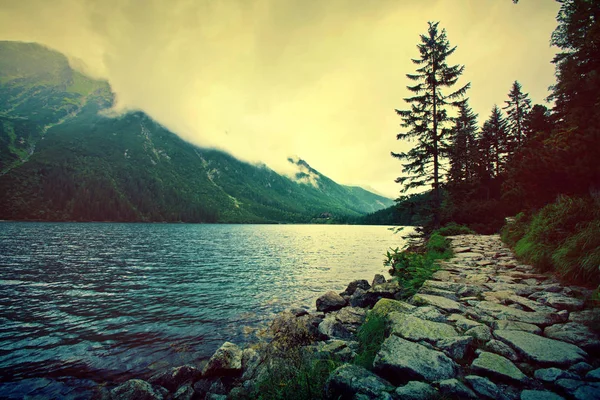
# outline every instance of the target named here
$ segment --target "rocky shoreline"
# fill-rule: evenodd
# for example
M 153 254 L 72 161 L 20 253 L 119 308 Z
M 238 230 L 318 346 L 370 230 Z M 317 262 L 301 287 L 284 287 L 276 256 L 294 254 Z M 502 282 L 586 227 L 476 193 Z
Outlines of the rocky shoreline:
M 600 309 L 589 302 L 591 291 L 582 287 L 562 285 L 553 277 L 535 272 L 531 266 L 520 264 L 498 236 L 462 235 L 450 237 L 455 255 L 452 259 L 439 262 L 441 268 L 421 288 L 417 294 L 403 301 L 403 289 L 396 281 L 387 281 L 380 274 L 370 283 L 364 280 L 351 282 L 343 293 L 328 292 L 317 299 L 315 313 L 296 308 L 281 313 L 273 322 L 264 341 L 250 345 L 243 349 L 232 343 L 224 343 L 205 365 L 185 365 L 162 372 L 147 380 L 133 379 L 111 389 L 103 387 L 96 392 L 96 398 L 111 400 L 132 399 L 254 399 L 260 391 L 260 385 L 272 371 L 284 369 L 291 361 L 290 357 L 332 360 L 336 367 L 325 379 L 324 396 L 333 399 L 504 399 L 511 400 L 600 399 Z M 355 335 L 365 319 L 374 314 L 386 318 L 386 336 L 369 370 L 355 364 L 359 345 Z

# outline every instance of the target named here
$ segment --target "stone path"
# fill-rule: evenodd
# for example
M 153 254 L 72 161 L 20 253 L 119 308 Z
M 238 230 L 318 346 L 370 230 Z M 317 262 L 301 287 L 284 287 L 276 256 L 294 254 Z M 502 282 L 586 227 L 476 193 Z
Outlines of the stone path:
M 442 268 L 409 301 L 415 308 L 403 302 L 385 299 L 375 305 L 374 310 L 382 309 L 390 322 L 390 333 L 376 357 L 373 370 L 382 385 L 396 386 L 395 390 L 362 397 L 360 385 L 330 394 L 346 396 L 353 392 L 354 398 L 387 398 L 426 399 L 440 394 L 446 398 L 475 399 L 481 398 L 504 399 L 600 399 L 600 313 L 600 309 L 584 309 L 591 292 L 580 287 L 562 286 L 553 278 L 535 272 L 532 267 L 520 264 L 497 236 L 463 235 L 451 238 L 456 257 L 440 263 Z M 330 387 L 336 388 L 337 376 L 335 372 L 330 379 Z

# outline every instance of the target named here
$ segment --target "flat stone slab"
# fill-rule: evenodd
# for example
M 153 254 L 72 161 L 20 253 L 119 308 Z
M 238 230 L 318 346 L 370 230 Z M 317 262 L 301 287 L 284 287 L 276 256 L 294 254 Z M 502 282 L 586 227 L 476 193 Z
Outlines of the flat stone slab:
M 390 383 L 369 371 L 361 367 L 349 364 L 346 364 L 339 367 L 330 374 L 326 384 L 326 393 L 332 398 L 351 398 L 358 394 L 363 395 L 367 398 L 376 398 L 383 392 L 390 392 L 394 389 Z
M 569 366 L 586 359 L 587 353 L 575 345 L 543 337 L 526 332 L 520 331 L 497 330 L 493 333 L 497 338 L 513 347 L 526 358 L 545 366 Z
M 505 319 L 543 326 L 551 325 L 562 322 L 562 316 L 558 314 L 537 311 L 533 312 L 528 312 L 488 301 L 482 301 L 474 305 L 476 309 L 481 312 L 497 319 Z
M 411 315 L 395 312 L 389 315 L 391 329 L 391 333 L 408 340 L 415 341 L 419 341 L 424 340 L 430 342 L 434 342 L 441 339 L 459 336 L 458 332 L 450 325 L 443 323 L 420 319 Z
M 412 298 L 413 303 L 419 305 L 430 305 L 451 313 L 457 313 L 463 311 L 463 307 L 457 302 L 443 297 L 424 294 L 415 294 Z
M 472 370 L 477 373 L 494 378 L 497 378 L 509 381 L 526 382 L 527 378 L 511 361 L 497 354 L 486 352 L 481 352 L 476 360 L 474 360 L 471 366 Z
M 412 380 L 425 380 L 431 382 L 452 378 L 456 374 L 457 366 L 451 359 L 441 352 L 430 349 L 422 345 L 408 341 L 397 336 L 392 335 L 383 342 L 381 349 L 376 355 L 373 366 L 374 371 L 394 384 L 400 384 Z
M 378 314 L 382 316 L 386 316 L 392 312 L 408 312 L 413 311 L 416 307 L 408 303 L 401 301 L 386 298 L 382 298 L 376 303 L 371 312 Z
M 555 393 L 547 391 L 533 390 L 524 390 L 521 394 L 520 399 L 523 400 L 565 400 L 563 397 Z
M 497 320 L 492 323 L 493 329 L 498 330 L 516 330 L 523 331 L 535 334 L 541 334 L 542 330 L 538 326 L 531 324 L 522 322 L 506 320 Z
M 585 350 L 593 353 L 600 352 L 600 337 L 586 326 L 582 324 L 571 322 L 564 324 L 558 324 L 547 327 L 544 330 L 544 336 L 554 339 L 574 344 Z

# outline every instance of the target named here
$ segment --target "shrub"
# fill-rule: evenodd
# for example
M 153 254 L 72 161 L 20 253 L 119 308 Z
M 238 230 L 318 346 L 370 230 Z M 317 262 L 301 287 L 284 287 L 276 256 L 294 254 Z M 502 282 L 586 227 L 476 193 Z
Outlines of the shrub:
M 475 234 L 475 232 L 470 228 L 464 225 L 460 225 L 452 222 L 437 230 L 437 234 L 444 236 L 451 236 L 467 234 Z
M 554 251 L 552 255 L 552 261 L 558 274 L 564 278 L 571 279 L 583 282 L 598 282 L 600 279 L 600 220 L 596 220 L 582 226 L 580 230 L 566 239 L 563 244 Z
M 529 220 L 523 212 L 521 212 L 514 217 L 513 221 L 507 222 L 501 231 L 501 237 L 504 242 L 510 246 L 515 246 L 518 241 L 526 234 L 529 222 Z
M 357 338 L 359 345 L 356 359 L 355 357 L 354 363 L 368 369 L 372 369 L 374 360 L 376 355 L 379 351 L 383 342 L 386 338 L 387 320 L 386 316 L 373 312 L 369 312 L 367 318 L 357 332 Z

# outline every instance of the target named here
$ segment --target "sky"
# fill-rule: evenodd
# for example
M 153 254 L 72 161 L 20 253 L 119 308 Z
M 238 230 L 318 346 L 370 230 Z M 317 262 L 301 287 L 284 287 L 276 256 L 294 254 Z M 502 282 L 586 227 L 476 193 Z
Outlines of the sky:
M 393 110 L 407 107 L 403 99 L 408 96 L 406 74 L 416 72 L 411 58 L 418 58 L 419 35 L 427 32 L 427 21 L 438 21 L 457 50 L 447 61 L 466 66 L 459 84 L 472 83 L 467 96 L 482 125 L 495 103 L 502 107 L 513 82 L 517 79 L 534 103 L 543 103 L 555 78 L 551 60 L 557 51 L 548 44 L 559 6 L 554 0 L 522 0 L 516 5 L 510 0 L 87 0 L 0 0 L 0 40 L 14 40 L 40 43 L 68 55 L 72 66 L 97 78 L 108 79 L 117 97 L 116 111 L 143 110 L 159 122 L 195 145 L 222 149 L 243 160 L 264 163 L 279 172 L 290 173 L 287 157 L 301 157 L 316 169 L 340 183 L 369 187 L 391 198 L 397 197 L 401 188 L 394 180 L 401 172 L 401 162 L 391 157 L 390 152 L 407 151 L 412 143 L 395 140 L 401 120 Z

